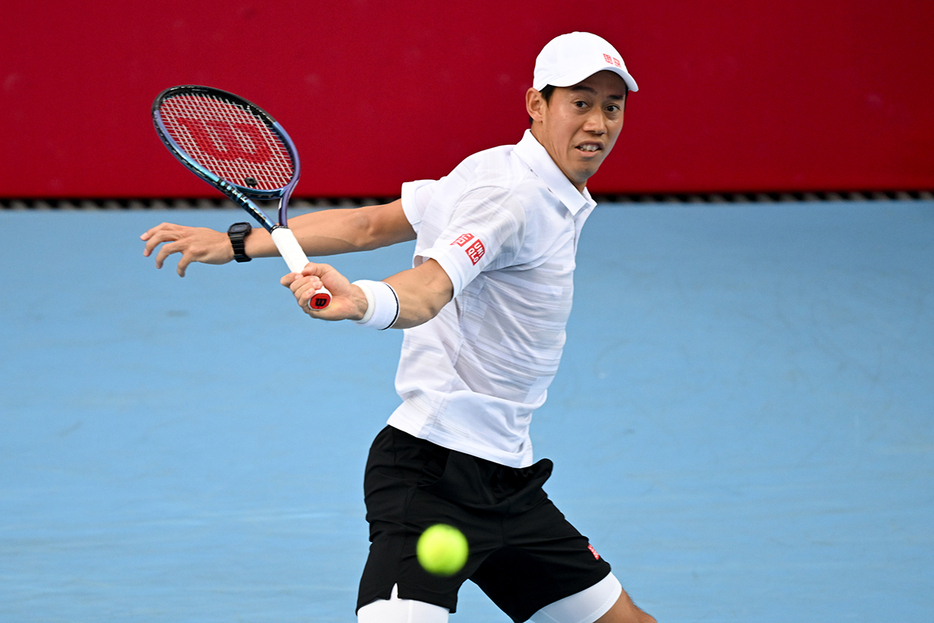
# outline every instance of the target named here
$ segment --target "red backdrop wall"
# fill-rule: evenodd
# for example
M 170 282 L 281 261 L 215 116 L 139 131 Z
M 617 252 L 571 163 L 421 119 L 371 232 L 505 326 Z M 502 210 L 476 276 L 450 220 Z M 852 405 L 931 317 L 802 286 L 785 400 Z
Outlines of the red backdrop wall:
M 471 151 L 518 140 L 527 123 L 523 102 L 536 52 L 553 36 L 572 30 L 591 30 L 614 42 L 641 86 L 628 103 L 626 127 L 613 155 L 590 184 L 599 193 L 934 189 L 934 14 L 929 3 L 915 0 L 789 0 L 633 1 L 581 4 L 491 0 L 461 2 L 347 0 L 343 2 L 232 0 L 157 0 L 148 3 L 5 0 L 0 27 L 0 122 L 5 140 L 0 155 L 0 195 L 7 197 L 160 197 L 212 195 L 210 189 L 181 167 L 160 144 L 150 122 L 150 103 L 164 87 L 188 83 L 215 85 L 254 100 L 279 119 L 299 145 L 304 172 L 298 196 L 395 196 L 404 180 L 442 176 Z

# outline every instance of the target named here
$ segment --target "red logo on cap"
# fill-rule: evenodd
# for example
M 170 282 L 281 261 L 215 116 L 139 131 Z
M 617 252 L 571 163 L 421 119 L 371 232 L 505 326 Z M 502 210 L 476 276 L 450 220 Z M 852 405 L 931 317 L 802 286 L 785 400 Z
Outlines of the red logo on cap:
M 614 65 L 617 67 L 621 67 L 622 63 L 620 59 L 613 57 L 608 54 L 603 54 L 606 63 Z

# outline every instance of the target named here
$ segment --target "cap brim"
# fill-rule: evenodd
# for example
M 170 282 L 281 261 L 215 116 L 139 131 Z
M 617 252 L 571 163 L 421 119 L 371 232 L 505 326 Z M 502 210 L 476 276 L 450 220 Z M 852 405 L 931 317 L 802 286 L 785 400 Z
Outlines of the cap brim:
M 630 74 L 618 67 L 612 66 L 604 66 L 593 71 L 587 70 L 578 74 L 566 75 L 559 78 L 544 78 L 532 87 L 539 91 L 549 85 L 556 87 L 570 87 L 576 85 L 590 77 L 601 71 L 610 71 L 620 76 L 624 81 L 630 91 L 638 91 L 638 86 L 636 82 Z

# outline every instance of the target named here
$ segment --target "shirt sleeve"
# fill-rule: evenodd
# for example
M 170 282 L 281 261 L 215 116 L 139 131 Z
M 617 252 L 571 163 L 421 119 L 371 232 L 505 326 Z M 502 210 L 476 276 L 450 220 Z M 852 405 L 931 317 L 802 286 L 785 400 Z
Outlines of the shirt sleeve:
M 401 194 L 402 204 L 404 213 L 407 219 L 417 234 L 422 220 L 422 213 L 424 208 L 429 204 L 434 193 L 434 187 L 437 181 L 428 179 L 407 182 L 402 185 Z
M 432 243 L 417 254 L 416 262 L 431 258 L 438 262 L 451 280 L 455 297 L 484 270 L 505 267 L 513 262 L 518 253 L 524 233 L 525 221 L 525 211 L 521 204 L 509 190 L 497 187 L 483 187 L 467 191 L 455 201 L 450 218 Z M 427 209 L 432 209 L 430 202 Z

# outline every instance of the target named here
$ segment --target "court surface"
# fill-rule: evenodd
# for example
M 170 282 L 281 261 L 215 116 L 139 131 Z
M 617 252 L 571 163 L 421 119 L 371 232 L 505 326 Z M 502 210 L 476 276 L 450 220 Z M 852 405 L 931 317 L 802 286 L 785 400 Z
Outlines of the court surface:
M 537 455 L 557 462 L 548 492 L 608 561 L 637 602 L 663 622 L 888 621 L 930 623 L 934 608 L 934 201 L 601 205 L 586 226 L 579 251 L 575 304 L 563 366 L 532 427 Z M 397 403 L 392 384 L 401 333 L 309 321 L 277 281 L 286 268 L 279 259 L 219 267 L 194 265 L 185 279 L 143 257 L 139 234 L 163 220 L 222 228 L 246 216 L 234 210 L 0 211 L 4 242 L 0 249 L 0 622 L 138 622 L 154 623 L 353 621 L 354 596 L 367 545 L 361 486 L 364 458 L 370 441 Z M 353 278 L 381 278 L 408 266 L 411 245 L 329 260 Z M 508 623 L 475 587 L 467 584 L 453 622 Z

